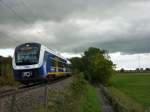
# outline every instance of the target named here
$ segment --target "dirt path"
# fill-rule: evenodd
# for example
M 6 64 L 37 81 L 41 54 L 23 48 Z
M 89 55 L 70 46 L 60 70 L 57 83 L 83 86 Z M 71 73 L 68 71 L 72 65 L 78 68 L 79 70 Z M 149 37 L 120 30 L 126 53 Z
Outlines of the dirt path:
M 97 87 L 96 90 L 97 90 L 97 94 L 99 98 L 99 100 L 101 104 L 101 106 L 102 112 L 114 112 L 112 107 L 109 103 L 108 99 L 105 97 L 100 88 Z

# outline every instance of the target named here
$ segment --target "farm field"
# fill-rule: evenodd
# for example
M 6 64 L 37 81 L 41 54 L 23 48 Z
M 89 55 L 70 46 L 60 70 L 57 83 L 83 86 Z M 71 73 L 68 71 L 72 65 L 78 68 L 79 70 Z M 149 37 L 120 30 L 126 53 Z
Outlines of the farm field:
M 130 97 L 138 103 L 142 105 L 146 108 L 150 107 L 150 73 L 117 73 L 117 75 L 113 76 L 112 81 L 113 88 L 114 87 L 118 89 L 124 93 L 128 96 Z

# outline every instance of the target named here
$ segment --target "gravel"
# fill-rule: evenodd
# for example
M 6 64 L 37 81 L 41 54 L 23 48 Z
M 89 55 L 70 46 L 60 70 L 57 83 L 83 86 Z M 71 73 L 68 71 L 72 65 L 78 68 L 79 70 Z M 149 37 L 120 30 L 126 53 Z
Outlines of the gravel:
M 45 99 L 45 87 L 41 86 L 43 87 L 36 88 L 28 91 L 26 91 L 22 93 L 17 93 L 16 95 L 12 95 L 7 97 L 4 97 L 0 99 L 0 112 L 32 112 L 34 107 L 38 105 L 44 105 Z M 49 85 L 47 85 L 48 88 L 46 89 L 53 91 L 61 91 L 68 87 L 71 84 L 73 77 L 70 77 L 65 79 Z

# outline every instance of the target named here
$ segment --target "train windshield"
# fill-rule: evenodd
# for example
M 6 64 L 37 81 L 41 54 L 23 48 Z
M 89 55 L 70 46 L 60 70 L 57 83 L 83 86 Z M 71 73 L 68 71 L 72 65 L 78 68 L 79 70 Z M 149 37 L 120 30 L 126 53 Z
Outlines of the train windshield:
M 37 64 L 39 61 L 39 51 L 40 51 L 39 47 L 23 47 L 21 48 L 15 51 L 17 52 L 15 54 L 16 58 L 15 56 L 16 60 L 16 65 L 30 65 Z

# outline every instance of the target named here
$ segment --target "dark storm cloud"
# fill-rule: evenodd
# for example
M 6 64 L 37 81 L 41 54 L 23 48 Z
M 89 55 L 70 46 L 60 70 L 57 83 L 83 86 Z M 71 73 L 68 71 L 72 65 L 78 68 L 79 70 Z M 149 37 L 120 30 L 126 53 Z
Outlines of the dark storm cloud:
M 100 43 L 102 44 L 98 43 L 95 43 L 95 47 L 99 47 L 103 49 L 109 49 L 109 51 L 114 52 L 119 51 L 124 53 L 127 54 L 141 53 L 142 50 L 142 53 L 149 53 L 150 51 L 150 47 L 149 45 L 150 41 L 149 37 L 145 38 L 146 39 L 139 38 L 135 40 L 136 39 L 131 39 L 125 40 L 127 39 L 121 39 L 108 42 Z
M 148 10 L 150 10 L 150 2 L 147 0 L 79 0 L 81 1 L 73 0 L 63 0 L 59 1 L 53 0 L 28 0 L 30 1 L 22 0 L 14 0 L 16 1 L 8 0 L 1 0 L 0 5 L 0 48 L 13 48 L 17 45 L 26 42 L 31 42 L 33 41 L 42 43 L 50 48 L 58 50 L 64 52 L 81 52 L 88 47 L 92 46 L 97 47 L 108 50 L 111 52 L 136 53 L 143 53 L 150 52 L 150 48 L 149 44 L 150 40 L 150 35 L 149 31 L 150 27 L 150 17 L 147 13 Z
M 8 21 L 12 20 L 13 17 L 15 21 L 16 19 L 16 17 L 11 14 L 11 12 L 6 6 L 14 10 L 19 14 L 26 17 L 27 21 L 28 19 L 33 22 L 36 20 L 34 19 L 39 19 L 43 20 L 44 19 L 48 20 L 50 19 L 55 21 L 57 20 L 61 20 L 67 16 L 72 14 L 73 13 L 78 13 L 84 11 L 85 11 L 85 14 L 93 11 L 97 15 L 96 13 L 98 12 L 100 13 L 106 10 L 110 10 L 114 8 L 112 7 L 116 7 L 120 6 L 118 4 L 124 3 L 125 0 L 119 2 L 119 0 L 108 0 L 110 1 L 104 0 L 82 0 L 78 1 L 72 0 L 63 0 L 59 1 L 53 0 L 32 0 L 28 1 L 24 0 L 14 0 L 16 1 L 8 0 L 1 0 L 0 14 L 4 16 L 1 16 L 1 20 L 9 22 Z M 11 19 L 8 18 L 11 17 Z M 88 13 L 87 16 L 89 15 Z M 96 11 L 97 10 L 99 11 Z

